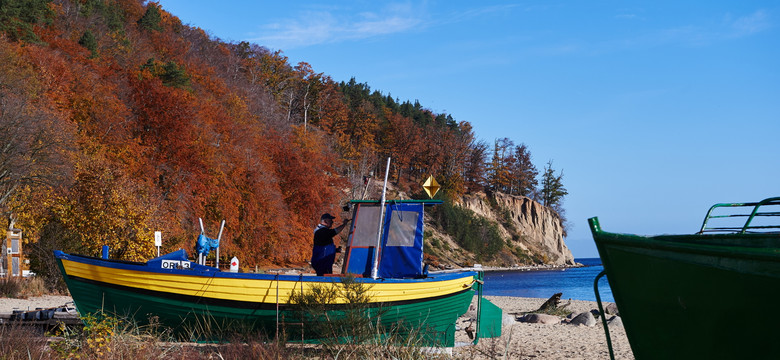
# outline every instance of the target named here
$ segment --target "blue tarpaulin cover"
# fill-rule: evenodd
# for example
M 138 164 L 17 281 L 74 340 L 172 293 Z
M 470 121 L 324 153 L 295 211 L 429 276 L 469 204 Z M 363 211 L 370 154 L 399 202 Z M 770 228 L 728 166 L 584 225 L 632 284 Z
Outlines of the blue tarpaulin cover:
M 207 256 L 211 250 L 216 250 L 219 246 L 219 239 L 214 239 L 206 237 L 204 234 L 200 234 L 197 240 L 196 249 L 198 253 Z
M 345 254 L 344 272 L 369 277 L 372 269 L 374 258 L 378 252 L 380 259 L 377 274 L 379 278 L 415 278 L 424 277 L 423 250 L 423 207 L 440 203 L 440 201 L 430 201 L 402 200 L 386 203 L 385 208 L 382 235 L 379 252 L 375 249 L 377 241 L 377 232 L 380 225 L 381 207 L 379 203 L 369 201 L 357 202 L 347 244 L 347 250 Z
M 384 278 L 412 278 L 421 276 L 423 268 L 423 204 L 415 203 L 400 203 L 387 206 L 387 212 L 385 217 L 384 234 L 382 241 L 382 248 L 378 276 Z

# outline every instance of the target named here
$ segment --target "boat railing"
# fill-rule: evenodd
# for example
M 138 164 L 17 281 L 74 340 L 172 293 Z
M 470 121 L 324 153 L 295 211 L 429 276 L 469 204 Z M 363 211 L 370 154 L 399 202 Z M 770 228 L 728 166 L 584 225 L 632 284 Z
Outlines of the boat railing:
M 701 228 L 697 234 L 712 233 L 780 233 L 780 222 L 776 222 L 772 224 L 767 224 L 757 220 L 780 216 L 780 212 L 778 206 L 780 206 L 780 197 L 774 197 L 765 199 L 759 202 L 737 203 L 721 203 L 713 205 L 709 210 L 706 215 Z M 723 226 L 709 226 L 710 220 L 738 219 L 739 218 L 746 218 L 744 224 L 738 221 L 735 225 Z M 715 215 L 713 214 L 716 209 L 725 208 L 752 208 L 749 213 L 731 213 Z

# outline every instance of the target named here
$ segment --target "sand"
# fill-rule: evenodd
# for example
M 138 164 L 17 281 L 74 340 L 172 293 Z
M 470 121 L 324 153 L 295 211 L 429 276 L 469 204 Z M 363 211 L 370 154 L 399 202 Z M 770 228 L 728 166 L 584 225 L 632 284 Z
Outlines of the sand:
M 480 339 L 478 346 L 468 346 L 455 349 L 455 353 L 463 355 L 468 354 L 467 358 L 486 359 L 504 358 L 509 359 L 609 359 L 609 352 L 603 327 L 600 318 L 595 326 L 589 327 L 581 325 L 557 324 L 535 324 L 512 321 L 515 317 L 512 313 L 530 312 L 537 309 L 548 299 L 493 296 L 486 296 L 487 299 L 502 309 L 505 319 L 501 337 L 496 339 Z M 611 341 L 616 359 L 634 359 L 624 328 L 620 326 L 610 327 Z M 567 308 L 576 313 L 589 311 L 598 308 L 595 302 L 573 300 Z M 462 330 L 456 333 L 456 342 L 470 342 L 467 336 Z M 464 328 L 468 323 L 462 318 L 460 324 Z M 563 300 L 562 305 L 569 301 Z M 609 303 L 602 303 L 603 307 Z
M 537 310 L 547 299 L 493 296 L 485 297 L 502 309 L 505 319 L 501 337 L 496 339 L 481 339 L 477 346 L 459 346 L 454 349 L 455 358 L 481 359 L 608 359 L 609 355 L 604 332 L 600 319 L 594 327 L 564 324 L 535 324 L 516 322 L 512 314 Z M 33 310 L 37 308 L 47 308 L 65 306 L 73 307 L 72 300 L 69 296 L 49 295 L 24 299 L 0 298 L 0 314 L 10 313 L 14 310 Z M 634 359 L 623 326 L 614 327 L 610 326 L 610 333 L 616 359 Z M 575 312 L 583 312 L 598 308 L 595 302 L 574 300 L 568 308 Z M 464 329 L 456 332 L 456 343 L 471 343 Z M 458 324 L 462 329 L 468 326 L 467 317 L 462 317 Z
M 21 310 L 25 311 L 30 310 L 34 310 L 37 308 L 49 308 L 65 306 L 73 307 L 72 298 L 69 296 L 46 295 L 38 297 L 31 297 L 26 299 L 6 298 L 0 297 L 0 314 L 10 313 L 14 310 Z

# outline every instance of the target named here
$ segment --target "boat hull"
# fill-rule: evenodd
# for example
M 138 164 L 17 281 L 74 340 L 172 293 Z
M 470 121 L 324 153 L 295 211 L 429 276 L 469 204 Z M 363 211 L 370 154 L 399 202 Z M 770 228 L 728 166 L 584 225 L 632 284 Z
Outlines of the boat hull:
M 178 335 L 205 340 L 238 332 L 261 332 L 272 338 L 279 331 L 290 340 L 322 341 L 310 314 L 304 312 L 290 300 L 293 292 L 306 292 L 317 287 L 343 288 L 339 277 L 323 277 L 261 274 L 238 274 L 213 271 L 155 269 L 143 264 L 122 263 L 58 253 L 54 253 L 78 310 L 82 315 L 101 311 L 129 319 L 141 325 L 155 323 L 170 328 Z M 419 334 L 421 342 L 427 345 L 454 346 L 454 326 L 458 317 L 466 312 L 473 295 L 472 285 L 477 272 L 465 272 L 426 279 L 353 279 L 368 289 L 368 301 L 357 309 L 375 325 L 401 336 Z M 343 319 L 351 307 L 341 296 L 329 302 L 325 310 L 331 319 Z
M 616 303 L 619 309 L 633 353 L 637 359 L 704 358 L 737 358 L 764 357 L 769 354 L 777 327 L 776 320 L 767 314 L 766 305 L 780 298 L 780 236 L 771 234 L 664 235 L 650 237 L 602 232 L 596 218 L 590 219 L 592 232 Z

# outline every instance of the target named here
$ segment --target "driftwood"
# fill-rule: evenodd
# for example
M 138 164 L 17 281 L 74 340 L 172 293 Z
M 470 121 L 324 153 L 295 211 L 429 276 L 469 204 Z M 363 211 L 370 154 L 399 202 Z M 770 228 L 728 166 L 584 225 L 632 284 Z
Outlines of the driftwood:
M 566 314 L 571 312 L 565 309 L 565 308 L 571 305 L 571 298 L 565 305 L 560 305 L 562 293 L 557 293 L 552 296 L 538 309 L 534 311 L 522 312 L 513 312 L 508 314 L 515 315 L 522 315 L 534 313 L 553 314 L 551 315 Z
M 560 304 L 561 300 L 562 293 L 556 293 L 547 300 L 539 309 L 534 312 L 539 313 L 545 313 L 558 309 L 558 305 Z
M 560 306 L 562 293 L 556 293 L 547 300 L 539 309 L 534 312 L 539 313 L 553 314 L 565 312 L 570 312 L 564 309 L 571 304 L 571 299 L 565 304 Z

